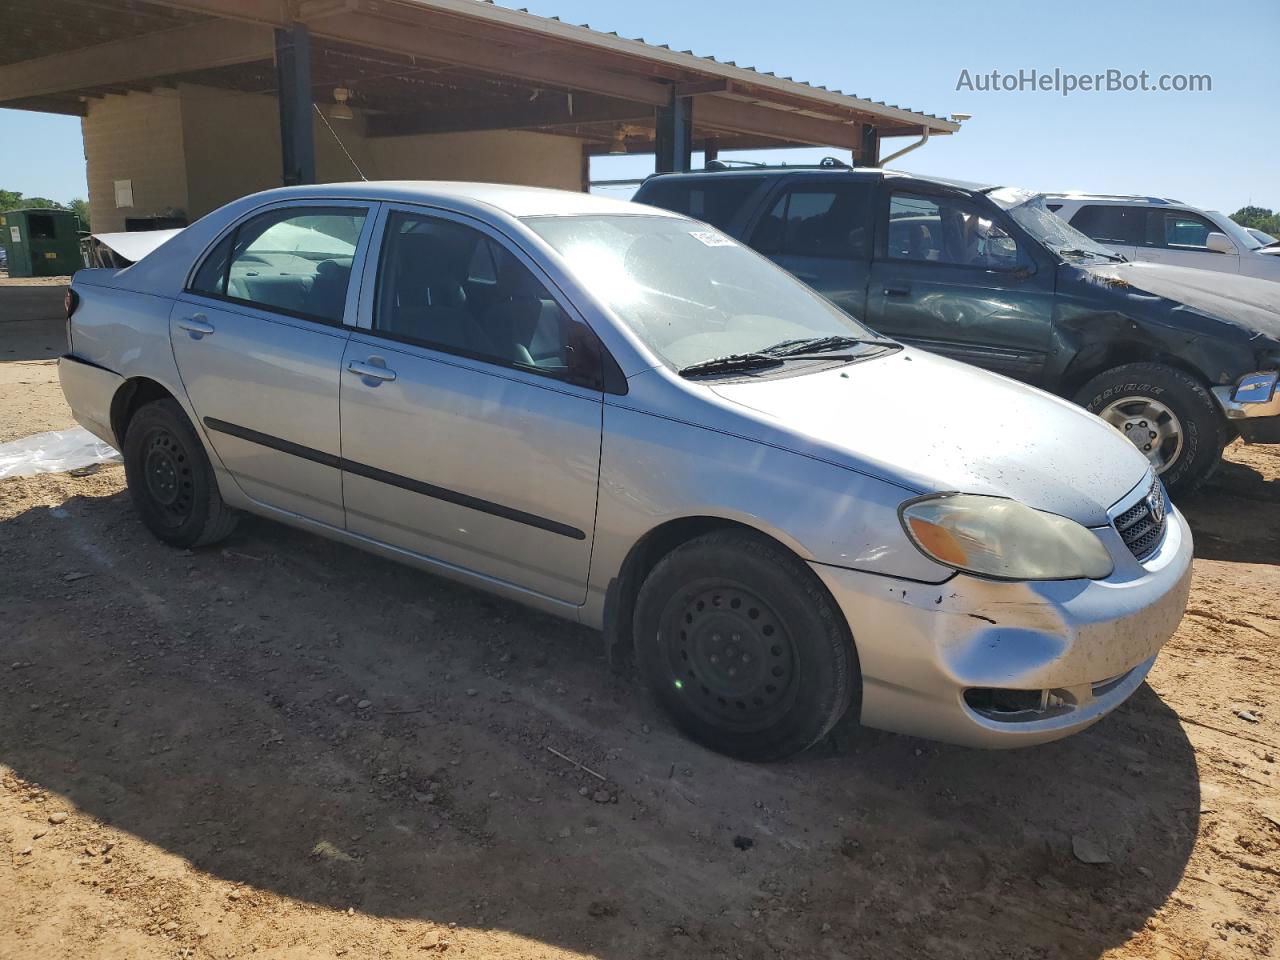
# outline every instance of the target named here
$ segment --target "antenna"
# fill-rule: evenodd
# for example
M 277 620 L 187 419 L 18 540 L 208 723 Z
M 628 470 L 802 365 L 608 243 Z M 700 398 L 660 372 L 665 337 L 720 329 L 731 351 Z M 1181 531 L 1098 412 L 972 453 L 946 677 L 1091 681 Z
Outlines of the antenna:
M 318 105 L 313 102 L 313 108 L 331 134 L 350 163 L 362 181 L 368 182 L 368 179 L 341 139 L 331 125 L 328 119 Z

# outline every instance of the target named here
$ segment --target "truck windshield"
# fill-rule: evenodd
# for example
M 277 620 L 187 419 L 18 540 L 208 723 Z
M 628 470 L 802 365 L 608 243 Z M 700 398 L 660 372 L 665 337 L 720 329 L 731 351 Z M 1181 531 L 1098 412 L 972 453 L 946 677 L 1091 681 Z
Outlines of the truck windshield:
M 678 370 L 726 356 L 756 353 L 788 342 L 833 337 L 878 339 L 876 335 L 769 261 L 709 226 L 671 217 L 630 215 L 530 217 L 523 221 L 559 252 L 579 281 L 647 344 L 665 363 Z
M 1086 236 L 1047 208 L 1044 197 L 1006 188 L 988 194 L 992 200 L 1006 209 L 1010 216 L 1027 232 L 1052 252 L 1067 259 L 1094 259 L 1119 260 L 1123 258 L 1113 250 Z

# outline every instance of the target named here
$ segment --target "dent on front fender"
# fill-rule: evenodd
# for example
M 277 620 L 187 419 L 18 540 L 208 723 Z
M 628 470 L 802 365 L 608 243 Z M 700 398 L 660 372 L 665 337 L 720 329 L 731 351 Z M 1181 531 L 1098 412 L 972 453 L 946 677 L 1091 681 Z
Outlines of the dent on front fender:
M 1245 315 L 1222 315 L 1206 310 L 1207 304 L 1189 304 L 1145 289 L 1119 270 L 1127 264 L 1110 266 L 1084 268 L 1066 264 L 1059 268 L 1054 358 L 1050 363 L 1059 376 L 1083 369 L 1091 374 L 1108 363 L 1108 358 L 1118 353 L 1122 363 L 1137 360 L 1164 361 L 1193 370 L 1210 383 L 1229 383 L 1254 366 L 1258 329 Z

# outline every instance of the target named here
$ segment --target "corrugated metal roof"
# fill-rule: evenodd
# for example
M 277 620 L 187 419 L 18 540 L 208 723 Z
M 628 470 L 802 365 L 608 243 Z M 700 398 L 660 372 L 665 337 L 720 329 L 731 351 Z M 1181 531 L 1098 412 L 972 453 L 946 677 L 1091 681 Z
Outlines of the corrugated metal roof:
M 531 12 L 526 8 L 511 8 L 491 0 L 401 0 L 414 5 L 435 8 L 466 16 L 467 7 L 490 8 L 510 14 L 518 14 L 529 21 L 525 26 L 536 30 L 539 22 L 545 25 L 555 24 L 581 34 L 571 37 L 561 34 L 564 38 L 594 45 L 612 47 L 608 40 L 622 41 L 643 48 L 635 51 L 636 55 L 671 62 L 677 57 L 688 61 L 679 65 L 716 76 L 732 76 L 735 72 L 751 75 L 738 78 L 743 82 L 756 82 L 775 89 L 785 85 L 795 88 L 787 92 L 851 110 L 881 115 L 908 124 L 912 122 L 930 126 L 934 132 L 952 132 L 961 128 L 959 123 L 939 116 L 887 103 L 882 100 L 872 100 L 842 91 L 762 70 L 752 66 L 742 67 L 734 61 L 722 61 L 713 56 L 695 54 L 691 50 L 673 51 L 669 45 L 652 43 L 641 37 L 627 38 L 614 31 L 604 31 L 593 28 L 588 24 L 571 24 L 555 16 L 545 17 Z M 666 51 L 670 56 L 653 58 L 655 51 Z

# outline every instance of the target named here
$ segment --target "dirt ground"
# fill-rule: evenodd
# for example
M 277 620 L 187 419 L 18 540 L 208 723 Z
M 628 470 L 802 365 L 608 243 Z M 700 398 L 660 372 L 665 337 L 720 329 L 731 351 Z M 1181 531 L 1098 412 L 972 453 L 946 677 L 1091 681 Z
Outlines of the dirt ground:
M 1182 505 L 1197 534 L 1196 578 L 1188 614 L 1142 690 L 1094 729 L 1058 744 L 1001 754 L 968 750 L 844 726 L 825 744 L 791 763 L 754 767 L 716 756 L 681 740 L 632 678 L 609 671 L 593 633 L 267 521 L 247 520 L 221 548 L 181 553 L 154 542 L 131 512 L 120 466 L 0 482 L 0 958 L 401 958 L 443 953 L 482 958 L 1028 958 L 1247 958 L 1276 956 L 1280 897 L 1280 449 L 1234 446 L 1214 486 Z M 4 324 L 0 324 L 0 440 L 71 423 L 50 362 L 4 363 Z

